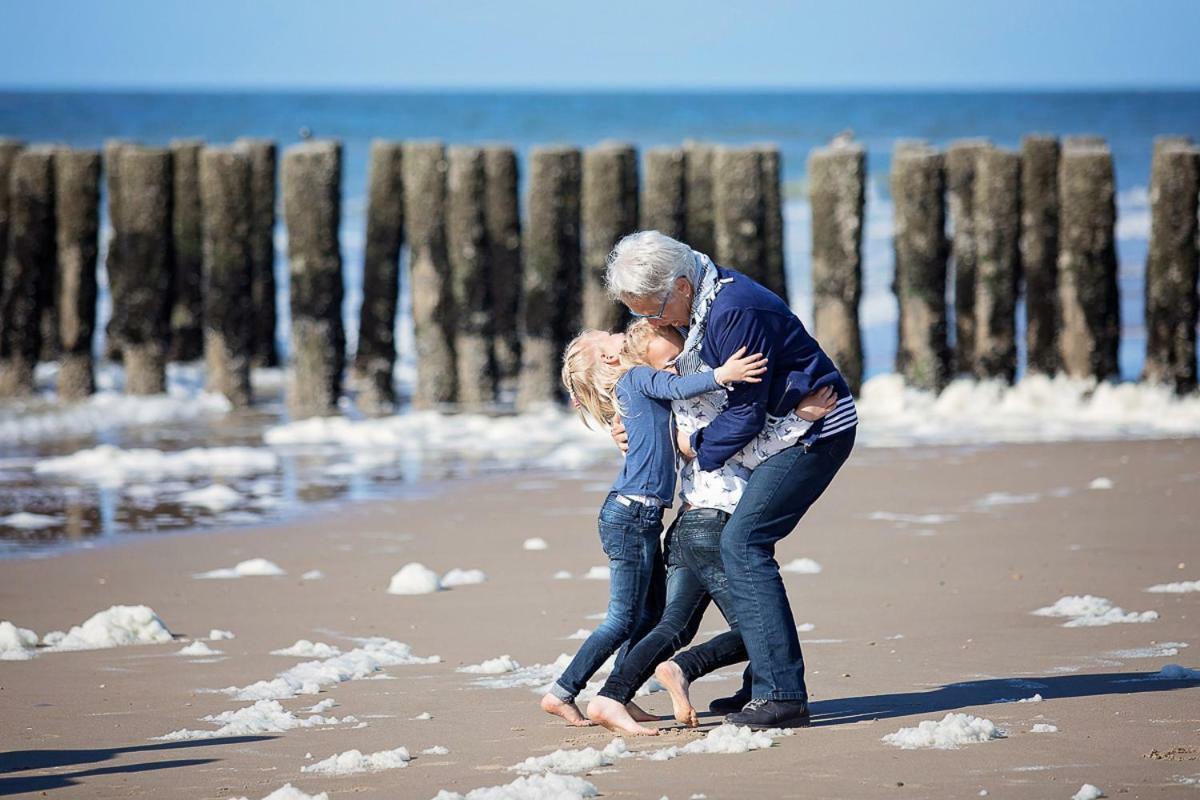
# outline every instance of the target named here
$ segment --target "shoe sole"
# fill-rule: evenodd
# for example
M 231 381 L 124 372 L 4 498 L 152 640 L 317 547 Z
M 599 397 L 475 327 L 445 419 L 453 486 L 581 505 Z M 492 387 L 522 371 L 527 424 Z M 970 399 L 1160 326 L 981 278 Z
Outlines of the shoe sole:
M 748 727 L 752 730 L 757 731 L 776 729 L 789 729 L 806 728 L 811 726 L 811 717 L 806 717 L 801 720 L 797 720 L 789 723 L 765 724 L 751 723 L 729 723 Z

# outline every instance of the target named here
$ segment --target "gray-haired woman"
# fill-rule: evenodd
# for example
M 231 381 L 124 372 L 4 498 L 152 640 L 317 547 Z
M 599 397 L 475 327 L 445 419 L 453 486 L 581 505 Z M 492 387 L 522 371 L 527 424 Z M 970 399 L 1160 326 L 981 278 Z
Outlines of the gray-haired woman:
M 798 443 L 769 458 L 750 475 L 743 497 L 721 534 L 721 554 L 740 631 L 750 658 L 753 681 L 750 698 L 743 709 L 728 716 L 727 721 L 756 728 L 797 727 L 810 723 L 803 659 L 787 594 L 774 557 L 775 544 L 790 533 L 815 500 L 822 494 L 852 451 L 858 418 L 849 388 L 835 366 L 780 297 L 736 271 L 715 265 L 710 258 L 657 231 L 643 231 L 622 238 L 610 255 L 607 273 L 608 290 L 638 317 L 687 331 L 684 349 L 676 363 L 680 375 L 714 368 L 743 344 L 768 356 L 768 371 L 762 383 L 735 388 L 718 418 L 680 443 L 685 456 L 695 458 L 696 470 L 714 471 L 761 433 L 769 415 L 785 415 L 801 398 L 823 387 L 832 387 L 837 399 L 833 407 Z M 620 443 L 621 430 L 613 430 Z

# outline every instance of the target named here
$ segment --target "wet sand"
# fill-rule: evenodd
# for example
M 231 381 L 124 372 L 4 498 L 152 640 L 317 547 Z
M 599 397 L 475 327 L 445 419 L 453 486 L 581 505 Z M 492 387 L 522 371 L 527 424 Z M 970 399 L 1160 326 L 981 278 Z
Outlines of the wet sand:
M 252 530 L 147 536 L 141 543 L 0 563 L 0 616 L 39 633 L 67 628 L 114 604 L 149 604 L 179 637 L 205 637 L 211 628 L 232 629 L 237 639 L 210 643 L 227 657 L 201 664 L 176 654 L 182 643 L 39 655 L 30 661 L 0 662 L 0 794 L 75 797 L 261 798 L 286 783 L 331 797 L 432 798 L 441 789 L 465 792 L 515 779 L 506 767 L 559 748 L 602 747 L 614 737 L 601 729 L 567 729 L 539 711 L 531 689 L 480 689 L 455 668 L 507 653 L 523 664 L 546 663 L 579 645 L 565 638 L 605 607 L 606 582 L 552 579 L 559 569 L 578 575 L 603 562 L 593 521 L 611 471 L 602 468 L 580 476 L 534 474 L 453 484 L 428 498 L 349 504 L 306 520 Z M 665 762 L 626 758 L 587 777 L 605 797 L 670 798 L 952 796 L 1070 797 L 1087 781 L 1114 797 L 1192 796 L 1183 779 L 1200 777 L 1200 683 L 1142 679 L 1169 662 L 1200 668 L 1200 594 L 1146 594 L 1151 584 L 1200 579 L 1200 440 L 958 448 L 859 449 L 826 496 L 778 550 L 780 563 L 807 556 L 823 565 L 820 574 L 785 576 L 798 622 L 813 623 L 805 650 L 816 726 L 779 740 L 772 749 L 736 755 L 687 755 Z M 268 653 L 304 637 L 346 647 L 362 636 L 386 636 L 443 659 L 440 664 L 389 667 L 390 680 L 346 681 L 323 693 L 281 701 L 293 712 L 332 697 L 334 716 L 355 715 L 367 727 L 336 726 L 221 740 L 154 742 L 151 738 L 181 728 L 212 729 L 198 718 L 246 705 L 204 690 L 265 680 L 298 661 Z M 880 742 L 881 736 L 952 711 L 987 717 L 1009 736 L 955 750 L 900 750 Z M 1158 611 L 1155 622 L 1076 628 L 1029 613 L 1068 594 L 1105 596 L 1129 611 Z M 488 582 L 419 597 L 386 594 L 390 575 L 413 560 L 443 572 L 455 567 L 483 569 Z M 406 769 L 342 777 L 302 775 L 301 766 L 353 748 L 369 753 L 401 746 L 416 756 Z M 271 559 L 288 576 L 196 581 L 191 575 L 256 557 Z M 660 737 L 625 740 L 637 752 L 691 741 L 704 733 L 679 729 L 667 718 Z M 698 706 L 737 687 L 737 670 L 725 670 L 726 679 L 694 685 Z M 1111 655 L 1157 642 L 1187 642 L 1176 656 L 1140 658 Z M 655 713 L 670 714 L 669 697 L 660 692 L 642 700 Z M 521 542 L 532 535 L 546 539 L 547 551 L 524 551 Z M 1034 722 L 1057 725 L 1057 734 L 1030 734 Z M 701 636 L 722 626 L 714 611 L 701 627 Z M 893 515 L 940 515 L 921 522 L 896 522 Z M 434 744 L 450 748 L 448 756 L 419 755 Z M 1098 476 L 1112 479 L 1111 490 L 1088 489 Z M 323 580 L 300 580 L 312 568 L 325 572 Z M 1043 703 L 1016 703 L 1038 692 Z

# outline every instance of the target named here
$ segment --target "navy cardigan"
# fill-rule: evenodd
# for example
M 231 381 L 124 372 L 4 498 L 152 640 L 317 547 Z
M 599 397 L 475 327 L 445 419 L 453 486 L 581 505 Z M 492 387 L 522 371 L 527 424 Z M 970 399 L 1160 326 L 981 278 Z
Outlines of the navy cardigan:
M 762 352 L 769 359 L 762 383 L 739 383 L 729 392 L 727 406 L 709 425 L 693 434 L 692 445 L 697 454 L 697 466 L 704 471 L 716 470 L 761 432 L 768 414 L 784 415 L 806 395 L 825 386 L 833 386 L 839 399 L 850 395 L 850 389 L 833 363 L 783 300 L 774 293 L 741 273 L 718 266 L 719 280 L 733 279 L 723 285 L 710 306 L 700 353 L 701 360 L 715 369 L 741 347 L 746 345 L 748 353 Z

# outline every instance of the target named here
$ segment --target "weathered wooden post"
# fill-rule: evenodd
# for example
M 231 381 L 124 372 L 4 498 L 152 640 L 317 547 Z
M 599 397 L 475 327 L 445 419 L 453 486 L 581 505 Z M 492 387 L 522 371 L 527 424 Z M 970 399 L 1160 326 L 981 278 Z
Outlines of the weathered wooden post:
M 204 355 L 203 296 L 203 233 L 200 179 L 200 154 L 204 143 L 196 139 L 177 139 L 170 142 L 173 174 L 172 185 L 173 194 L 172 203 L 173 304 L 170 315 L 170 338 L 167 358 L 172 361 L 194 361 Z
M 290 289 L 292 363 L 287 403 L 294 418 L 336 413 L 345 358 L 345 340 L 341 309 L 343 294 L 342 263 L 338 238 L 340 218 L 342 151 L 340 141 L 314 140 L 291 146 L 284 153 L 282 172 L 283 205 L 288 238 Z
M 952 231 L 950 261 L 953 270 L 955 323 L 955 340 L 952 369 L 955 374 L 970 374 L 973 369 L 975 353 L 975 330 L 976 270 L 977 256 L 974 214 L 974 186 L 977 156 L 991 146 L 986 139 L 964 139 L 951 142 L 945 153 L 945 164 L 947 204 Z
M 126 393 L 140 395 L 163 393 L 166 388 L 166 357 L 170 334 L 170 312 L 172 305 L 172 161 L 170 151 L 164 148 L 150 148 L 124 143 L 105 145 L 109 168 L 109 216 L 113 229 L 106 264 L 112 300 L 112 315 L 109 330 L 125 364 Z
M 456 146 L 449 149 L 447 187 L 447 227 L 448 251 L 456 321 L 454 345 L 457 373 L 458 401 L 465 408 L 477 410 L 492 404 L 495 399 L 496 384 L 491 361 L 491 323 L 489 309 L 491 268 L 485 220 L 486 176 L 483 150 L 477 147 Z
M 782 190 L 783 192 L 781 155 L 778 146 L 772 144 L 758 145 L 762 175 L 763 197 L 763 273 L 765 285 L 789 303 L 786 274 Z
M 716 149 L 713 165 L 713 196 L 715 219 L 716 252 L 712 256 L 717 263 L 737 270 L 763 285 L 768 284 L 765 268 L 765 208 L 761 151 L 753 147 L 734 148 L 721 146 Z
M 252 200 L 250 163 L 246 153 L 236 148 L 206 147 L 200 155 L 199 178 L 203 210 L 204 344 L 208 389 L 222 394 L 236 407 L 249 406 L 252 399 L 250 365 L 253 349 L 252 265 L 249 236 Z
M 0 138 L 0 348 L 12 337 L 22 335 L 17 333 L 16 326 L 17 322 L 9 308 L 10 302 L 25 302 L 8 300 L 10 290 L 5 288 L 9 282 L 6 256 L 8 244 L 10 211 L 10 184 L 13 166 L 17 156 L 24 146 L 22 142 L 7 138 Z M 8 368 L 4 366 L 9 360 L 5 350 L 0 350 L 0 374 Z M 18 282 L 13 285 L 14 297 L 19 297 L 21 290 Z M 4 392 L 4 386 L 0 385 L 0 393 Z M 0 384 L 5 380 L 0 375 Z
M 517 405 L 523 410 L 561 398 L 559 376 L 562 351 L 569 338 L 579 331 L 580 283 L 580 209 L 581 157 L 578 149 L 565 146 L 536 147 L 531 151 L 527 225 L 525 230 L 522 311 L 522 367 L 518 386 Z
M 234 145 L 247 154 L 250 164 L 251 219 L 249 236 L 252 265 L 252 286 L 251 290 L 254 324 L 253 367 L 273 367 L 279 364 L 276 336 L 277 316 L 275 271 L 276 177 L 277 148 L 274 141 L 254 138 L 239 138 Z
M 637 230 L 639 209 L 637 153 L 633 146 L 620 143 L 604 143 L 583 153 L 581 216 L 582 238 L 581 248 L 582 268 L 582 327 L 589 329 L 613 331 L 626 317 L 624 307 L 609 297 L 605 282 L 608 255 L 621 237 Z
M 34 392 L 34 372 L 41 348 L 43 314 L 47 281 L 51 279 L 56 265 L 55 251 L 53 149 L 48 147 L 34 147 L 19 151 L 13 160 L 7 186 L 9 208 L 7 250 L 0 282 L 3 294 L 0 304 L 0 397 L 20 397 Z
M 974 231 L 976 242 L 975 320 L 974 375 L 980 379 L 1001 378 L 1011 383 L 1015 377 L 1017 362 L 1016 329 L 1016 308 L 1018 284 L 1020 221 L 1020 157 L 1017 153 L 996 148 L 987 148 L 977 154 L 974 181 Z
M 56 303 L 58 311 L 59 336 L 62 349 L 57 386 L 59 399 L 78 400 L 94 392 L 92 340 L 96 319 L 99 206 L 101 160 L 99 151 L 60 149 L 54 153 L 56 251 L 58 280 Z
M 684 150 L 679 148 L 658 147 L 646 151 L 644 177 L 642 187 L 640 229 L 655 230 L 681 241 L 687 241 L 686 163 Z
M 1182 137 L 1161 137 L 1155 141 L 1150 183 L 1151 229 L 1146 269 L 1145 306 L 1147 345 L 1143 378 L 1148 381 L 1172 386 L 1180 394 L 1193 391 L 1197 385 L 1196 351 L 1198 258 L 1197 207 L 1200 194 L 1200 151 Z
M 368 172 L 366 227 L 359 334 L 354 366 L 359 385 L 358 406 L 367 413 L 387 413 L 395 404 L 393 372 L 397 353 L 394 333 L 399 293 L 399 260 L 404 228 L 403 144 L 395 141 L 375 140 L 371 145 Z
M 454 348 L 456 317 L 446 239 L 445 222 L 447 165 L 445 147 L 441 142 L 405 142 L 403 156 L 406 238 L 409 244 L 409 279 L 419 379 L 412 399 L 419 408 L 457 401 L 457 379 Z
M 1021 270 L 1025 286 L 1027 374 L 1053 375 L 1058 369 L 1058 304 L 1057 263 L 1059 218 L 1058 189 L 1059 143 L 1055 137 L 1046 135 L 1031 135 L 1023 138 L 1021 152 Z
M 1115 184 L 1112 156 L 1107 146 L 1095 144 L 1073 144 L 1068 140 L 1062 151 L 1059 175 L 1060 209 L 1060 230 L 1058 264 L 1059 297 L 1061 318 L 1059 340 L 1061 365 L 1067 376 L 1103 380 L 1118 375 L 1118 356 L 1120 319 L 1115 242 Z
M 498 389 L 511 395 L 515 390 L 520 367 L 519 307 L 522 281 L 521 230 L 518 185 L 518 166 L 515 152 L 507 146 L 489 146 L 483 151 L 486 180 L 485 222 L 491 266 L 491 304 L 493 319 L 493 355 Z
M 716 259 L 715 209 L 713 196 L 715 147 L 709 144 L 692 141 L 684 141 L 685 163 L 685 199 L 686 205 L 685 242 L 696 250 Z
M 909 384 L 919 388 L 937 391 L 945 385 L 948 371 L 946 292 L 948 246 L 945 234 L 944 157 L 933 149 L 918 142 L 903 142 L 896 145 L 892 161 L 891 190 L 895 211 L 895 290 L 899 306 L 897 369 Z
M 9 183 L 12 166 L 18 153 L 23 149 L 24 145 L 21 141 L 9 138 L 0 137 L 0 265 L 4 264 L 4 256 L 7 248 L 9 209 Z
M 866 154 L 862 145 L 846 143 L 813 149 L 807 167 L 812 215 L 812 265 L 814 334 L 855 393 L 860 390 L 863 374 L 863 355 L 859 311 L 862 289 L 862 243 L 866 174 Z

